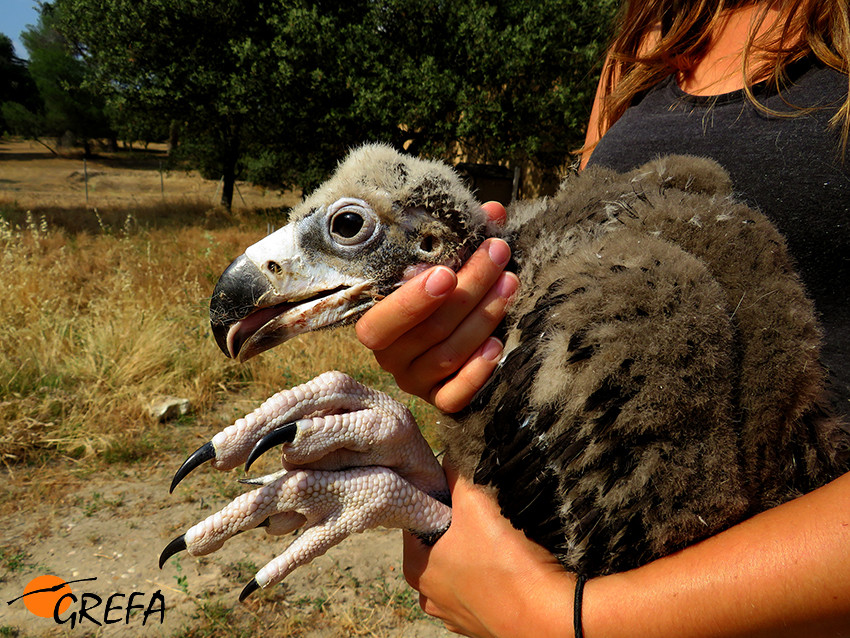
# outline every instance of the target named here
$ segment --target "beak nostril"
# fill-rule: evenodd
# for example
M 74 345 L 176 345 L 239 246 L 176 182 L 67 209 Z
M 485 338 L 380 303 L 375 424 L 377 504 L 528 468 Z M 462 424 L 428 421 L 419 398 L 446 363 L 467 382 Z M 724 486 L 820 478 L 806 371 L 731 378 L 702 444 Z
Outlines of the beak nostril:
M 273 261 L 268 261 L 266 264 L 266 268 L 273 274 L 277 275 L 282 271 L 282 267 L 277 262 Z

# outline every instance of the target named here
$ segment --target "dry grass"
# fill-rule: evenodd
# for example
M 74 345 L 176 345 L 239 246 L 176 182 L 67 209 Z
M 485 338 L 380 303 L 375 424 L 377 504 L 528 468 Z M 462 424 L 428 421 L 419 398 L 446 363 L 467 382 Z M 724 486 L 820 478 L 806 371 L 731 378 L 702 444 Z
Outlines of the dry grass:
M 203 346 L 202 308 L 205 280 L 213 276 L 215 258 L 225 260 L 222 243 L 194 227 L 176 231 L 152 230 L 133 235 L 85 234 L 70 235 L 33 220 L 26 228 L 14 229 L 7 224 L 0 228 L 0 293 L 6 302 L 0 312 L 0 337 L 7 351 L 0 362 L 0 388 L 5 429 L 0 444 L 5 463 L 32 460 L 37 451 L 54 450 L 77 455 L 106 450 L 117 438 L 141 439 L 139 429 L 149 431 L 143 402 L 161 393 L 190 393 L 198 406 L 209 405 L 210 375 L 220 378 L 222 367 Z M 244 233 L 228 232 L 229 241 L 246 240 Z M 200 249 L 189 249 L 200 241 Z
M 52 534 L 68 525 L 69 515 L 81 508 L 109 523 L 96 527 L 96 543 L 110 543 L 152 565 L 163 542 L 157 530 L 183 520 L 180 508 L 201 511 L 204 499 L 221 504 L 238 490 L 229 477 L 202 471 L 192 481 L 201 503 L 186 503 L 163 494 L 178 459 L 273 393 L 335 367 L 406 402 L 422 425 L 439 418 L 432 408 L 399 392 L 349 330 L 301 336 L 243 365 L 224 358 L 208 331 L 208 300 L 216 280 L 229 261 L 266 232 L 268 223 L 280 224 L 280 208 L 294 202 L 292 194 L 275 197 L 244 185 L 234 215 L 211 207 L 215 186 L 195 176 L 171 174 L 165 182 L 172 195 L 161 197 L 158 171 L 142 170 L 143 160 L 103 162 L 95 166 L 95 188 L 87 208 L 79 190 L 77 158 L 42 157 L 39 148 L 25 154 L 27 143 L 0 142 L 0 456 L 7 487 L 0 495 L 0 519 L 26 522 L 25 531 L 4 541 L 0 568 L 27 579 L 39 569 L 36 560 L 54 560 Z M 235 565 L 215 587 L 192 582 L 186 626 L 168 634 L 178 637 L 274 635 L 299 636 L 387 636 L 438 635 L 416 605 L 416 593 L 406 587 L 399 568 L 358 580 L 350 566 L 359 562 L 359 552 L 341 567 L 319 571 L 296 587 L 285 584 L 252 597 L 246 605 L 235 605 L 232 590 L 246 581 L 257 565 Z M 190 399 L 193 412 L 175 423 L 158 424 L 147 415 L 146 406 L 159 395 L 174 395 Z M 169 601 L 180 603 L 180 581 L 167 569 L 151 578 L 171 584 Z M 109 515 L 106 499 L 117 490 L 132 502 Z M 127 541 L 143 528 L 149 537 L 140 548 Z M 0 634 L 16 635 L 17 628 L 3 625 Z M 80 553 L 87 543 L 70 534 Z M 136 507 L 152 520 L 149 524 L 133 512 Z
M 0 221 L 0 296 L 4 301 L 0 310 L 0 339 L 5 353 L 0 359 L 0 457 L 6 465 L 41 461 L 47 455 L 58 453 L 78 457 L 111 451 L 112 455 L 128 460 L 153 450 L 161 432 L 147 415 L 144 407 L 159 395 L 177 395 L 191 399 L 196 415 L 209 423 L 209 413 L 245 391 L 258 400 L 281 388 L 298 383 L 329 368 L 341 368 L 371 384 L 391 390 L 391 382 L 376 369 L 368 352 L 357 344 L 349 330 L 307 336 L 309 348 L 300 339 L 243 366 L 223 358 L 209 335 L 208 296 L 224 265 L 263 233 L 244 224 L 211 229 L 199 226 L 71 234 L 31 218 L 22 228 Z
M 212 600 L 198 600 L 196 606 L 195 623 L 189 628 L 175 634 L 174 638 L 230 637 L 234 638 L 263 635 L 286 636 L 290 638 L 323 635 L 379 638 L 392 634 L 397 635 L 398 630 L 426 617 L 417 604 L 417 594 L 396 578 L 391 580 L 381 579 L 366 584 L 342 576 L 336 584 L 317 596 L 305 596 L 289 590 L 285 585 L 257 595 L 255 600 L 238 608 Z
M 176 395 L 191 399 L 194 419 L 205 424 L 206 432 L 222 422 L 221 407 L 245 397 L 257 401 L 280 389 L 301 382 L 329 368 L 339 368 L 379 388 L 396 392 L 390 379 L 378 370 L 368 352 L 356 343 L 350 331 L 308 335 L 242 366 L 223 357 L 209 335 L 208 297 L 220 273 L 230 260 L 266 232 L 268 223 L 280 223 L 279 209 L 226 213 L 195 197 L 128 204 L 105 202 L 103 207 L 63 206 L 38 200 L 31 208 L 9 200 L 9 191 L 0 193 L 0 307 L 0 459 L 8 468 L 23 463 L 41 463 L 57 454 L 114 461 L 141 459 L 163 446 L 163 428 L 147 417 L 146 406 L 159 395 Z M 422 404 L 411 403 L 416 414 L 428 412 Z

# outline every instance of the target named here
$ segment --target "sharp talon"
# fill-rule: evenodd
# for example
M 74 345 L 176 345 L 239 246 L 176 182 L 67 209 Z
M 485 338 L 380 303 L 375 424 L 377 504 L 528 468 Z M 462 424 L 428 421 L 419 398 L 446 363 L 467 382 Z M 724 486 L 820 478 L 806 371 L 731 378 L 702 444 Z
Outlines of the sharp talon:
M 253 577 L 246 585 L 243 589 L 239 596 L 239 602 L 243 602 L 248 596 L 259 588 L 258 584 Z
M 248 457 L 245 467 L 246 473 L 254 461 L 271 448 L 284 443 L 289 443 L 293 441 L 297 432 L 297 425 L 294 423 L 289 423 L 277 428 L 257 442 Z
M 160 556 L 159 561 L 159 567 L 161 570 L 168 558 L 169 558 L 179 552 L 187 549 L 187 547 L 184 534 L 181 535 L 174 539 L 165 547 Z
M 169 493 L 172 493 L 176 486 L 181 482 L 183 478 L 200 465 L 210 460 L 214 459 L 216 455 L 214 447 L 211 442 L 207 442 L 190 455 L 177 471 L 170 486 Z

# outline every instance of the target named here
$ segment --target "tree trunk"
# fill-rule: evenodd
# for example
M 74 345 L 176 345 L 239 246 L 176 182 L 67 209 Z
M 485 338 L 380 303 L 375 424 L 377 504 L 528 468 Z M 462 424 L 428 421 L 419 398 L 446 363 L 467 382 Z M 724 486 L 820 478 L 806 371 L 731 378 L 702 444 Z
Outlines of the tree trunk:
M 238 126 L 231 126 L 223 145 L 222 166 L 223 173 L 222 184 L 221 206 L 230 212 L 232 205 L 236 175 L 236 167 L 238 160 L 240 143 Z
M 232 168 L 227 165 L 224 166 L 222 191 L 220 205 L 229 211 L 231 210 L 235 181 L 235 162 L 233 162 Z
M 169 127 L 169 131 L 167 151 L 170 156 L 178 146 L 179 140 L 179 124 L 177 120 L 171 120 Z

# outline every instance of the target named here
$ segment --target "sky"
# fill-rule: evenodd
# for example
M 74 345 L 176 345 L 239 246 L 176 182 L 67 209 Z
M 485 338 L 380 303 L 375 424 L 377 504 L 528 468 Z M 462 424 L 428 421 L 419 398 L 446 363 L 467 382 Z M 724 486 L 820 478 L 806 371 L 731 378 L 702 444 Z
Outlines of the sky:
M 20 40 L 20 33 L 29 25 L 34 25 L 39 21 L 36 0 L 0 0 L 0 32 L 11 38 L 15 48 L 16 55 L 20 58 L 28 58 L 27 53 Z

